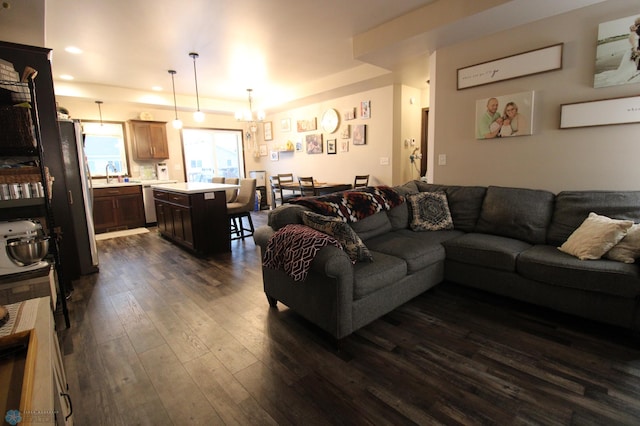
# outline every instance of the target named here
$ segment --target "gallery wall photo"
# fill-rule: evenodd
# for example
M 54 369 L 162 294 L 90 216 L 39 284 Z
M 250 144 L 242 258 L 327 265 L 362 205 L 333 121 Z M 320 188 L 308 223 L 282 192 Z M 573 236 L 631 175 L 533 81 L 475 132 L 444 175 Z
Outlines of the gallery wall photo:
M 598 28 L 598 35 L 596 53 L 594 84 L 595 88 L 626 84 L 640 83 L 640 14 L 601 23 Z
M 496 96 L 476 100 L 476 112 L 475 129 L 476 139 L 492 139 L 527 135 L 531 135 L 533 131 L 534 97 L 534 91 L 529 91 L 512 94 Z

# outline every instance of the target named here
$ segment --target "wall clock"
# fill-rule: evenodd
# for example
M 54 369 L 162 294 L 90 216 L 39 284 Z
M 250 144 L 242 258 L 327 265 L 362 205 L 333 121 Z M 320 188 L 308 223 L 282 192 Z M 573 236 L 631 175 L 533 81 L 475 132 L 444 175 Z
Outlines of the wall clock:
M 324 113 L 321 119 L 321 127 L 324 132 L 329 133 L 333 133 L 337 130 L 339 123 L 339 117 L 338 112 L 334 109 L 327 109 Z

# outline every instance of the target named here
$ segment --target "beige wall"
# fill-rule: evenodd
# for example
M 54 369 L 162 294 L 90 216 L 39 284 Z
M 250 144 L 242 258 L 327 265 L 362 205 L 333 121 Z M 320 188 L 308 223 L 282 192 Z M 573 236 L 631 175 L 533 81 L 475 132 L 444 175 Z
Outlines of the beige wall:
M 320 120 L 325 110 L 335 108 L 341 117 L 339 130 L 332 134 L 323 133 L 324 149 L 322 154 L 310 155 L 305 152 L 280 152 L 278 161 L 272 161 L 269 155 L 255 158 L 251 152 L 244 157 L 246 170 L 266 170 L 268 175 L 291 172 L 296 176 L 312 176 L 321 181 L 352 183 L 356 174 L 371 174 L 370 184 L 392 184 L 392 165 L 397 154 L 393 147 L 400 147 L 400 139 L 394 144 L 393 97 L 398 90 L 393 86 L 387 86 L 281 112 L 267 117 L 273 124 L 273 141 L 264 141 L 263 125 L 259 124 L 258 144 L 266 144 L 268 152 L 285 145 L 288 140 L 304 142 L 304 135 L 321 132 Z M 125 121 L 138 118 L 142 111 L 150 112 L 156 121 L 168 121 L 167 128 L 170 156 L 168 162 L 171 179 L 184 180 L 182 149 L 180 131 L 173 129 L 170 122 L 174 119 L 173 109 L 111 100 L 102 103 L 102 113 L 104 121 Z M 349 140 L 349 150 L 332 155 L 326 154 L 326 139 L 335 139 L 340 142 L 340 130 L 346 125 L 367 124 L 367 145 L 355 146 Z M 99 120 L 99 111 L 94 101 L 67 96 L 58 95 L 56 99 L 59 105 L 67 108 L 74 119 Z M 230 115 L 208 114 L 204 124 L 195 124 L 190 113 L 178 112 L 186 127 L 194 127 L 228 129 L 242 129 L 242 125 Z M 315 132 L 297 133 L 296 120 L 317 118 L 319 129 Z M 371 119 L 359 119 L 360 101 L 371 100 Z M 139 174 L 139 165 L 152 163 L 136 162 L 131 154 L 132 142 L 128 133 L 131 174 L 136 178 Z M 344 121 L 341 114 L 349 108 L 357 108 L 358 114 L 356 120 Z M 290 118 L 291 132 L 282 132 L 280 121 L 284 118 Z M 411 94 L 419 100 L 420 91 L 408 90 Z M 380 165 L 382 158 L 388 158 L 388 165 Z M 401 134 L 412 135 L 416 134 L 408 129 Z
M 0 40 L 41 47 L 46 47 L 45 34 L 45 0 L 20 0 L 18 1 L 9 1 L 10 9 L 0 9 Z
M 437 183 L 516 186 L 547 189 L 555 192 L 567 189 L 637 189 L 640 181 L 640 169 L 637 165 L 640 157 L 640 124 L 631 124 L 559 130 L 560 104 L 567 103 L 637 95 L 640 88 L 639 83 L 594 89 L 593 80 L 598 23 L 639 14 L 638 0 L 613 0 L 570 13 L 520 27 L 509 31 L 436 51 L 435 73 L 431 75 L 432 101 L 437 90 L 437 102 L 429 109 L 434 121 L 434 164 L 440 154 L 447 154 L 447 165 L 433 167 L 433 181 Z M 564 42 L 563 69 L 555 71 L 458 91 L 456 87 L 456 70 L 462 67 L 554 44 Z M 486 141 L 475 140 L 475 100 L 507 94 L 535 90 L 534 135 Z

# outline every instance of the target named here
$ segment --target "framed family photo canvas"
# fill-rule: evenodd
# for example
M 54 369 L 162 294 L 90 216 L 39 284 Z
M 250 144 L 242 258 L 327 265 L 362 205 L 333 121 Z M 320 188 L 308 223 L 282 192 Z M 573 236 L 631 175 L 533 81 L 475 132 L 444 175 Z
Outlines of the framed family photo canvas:
M 598 28 L 594 78 L 594 88 L 636 83 L 640 83 L 640 14 L 601 23 Z
M 530 91 L 500 96 L 496 96 L 480 99 L 476 101 L 476 112 L 475 129 L 476 139 L 494 139 L 528 135 L 532 134 L 534 106 L 534 92 Z

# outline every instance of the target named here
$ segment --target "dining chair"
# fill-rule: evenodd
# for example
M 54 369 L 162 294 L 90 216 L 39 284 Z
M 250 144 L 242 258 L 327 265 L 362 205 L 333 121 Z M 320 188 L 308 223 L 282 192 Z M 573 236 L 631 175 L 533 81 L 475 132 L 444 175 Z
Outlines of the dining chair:
M 212 179 L 212 183 L 224 183 L 225 181 L 225 177 L 221 176 L 214 176 Z
M 369 176 L 370 175 L 356 175 L 354 181 L 354 186 L 353 184 L 354 189 L 357 188 L 364 187 L 368 186 Z
M 300 187 L 300 192 L 301 196 L 305 197 L 308 196 L 314 196 L 316 195 L 315 191 L 315 187 L 313 177 L 298 177 L 298 179 Z
M 236 188 L 232 188 L 234 189 L 229 189 L 225 190 L 226 194 L 226 203 L 230 203 L 235 201 L 238 195 L 238 189 Z M 229 184 L 238 185 L 239 183 L 239 178 L 231 177 L 227 177 L 223 180 L 225 184 Z
M 290 199 L 296 198 L 300 196 L 300 190 L 298 186 L 293 187 L 283 188 L 283 184 L 295 184 L 292 173 L 287 174 L 277 174 L 278 178 L 280 197 L 282 203 L 287 203 Z
M 227 204 L 227 215 L 229 219 L 230 232 L 232 240 L 240 239 L 244 240 L 245 238 L 253 235 L 254 231 L 254 227 L 250 212 L 255 208 L 256 186 L 256 178 L 251 179 L 240 179 L 239 182 L 240 187 L 235 201 Z M 249 227 L 245 228 L 244 221 L 245 216 L 247 218 Z

